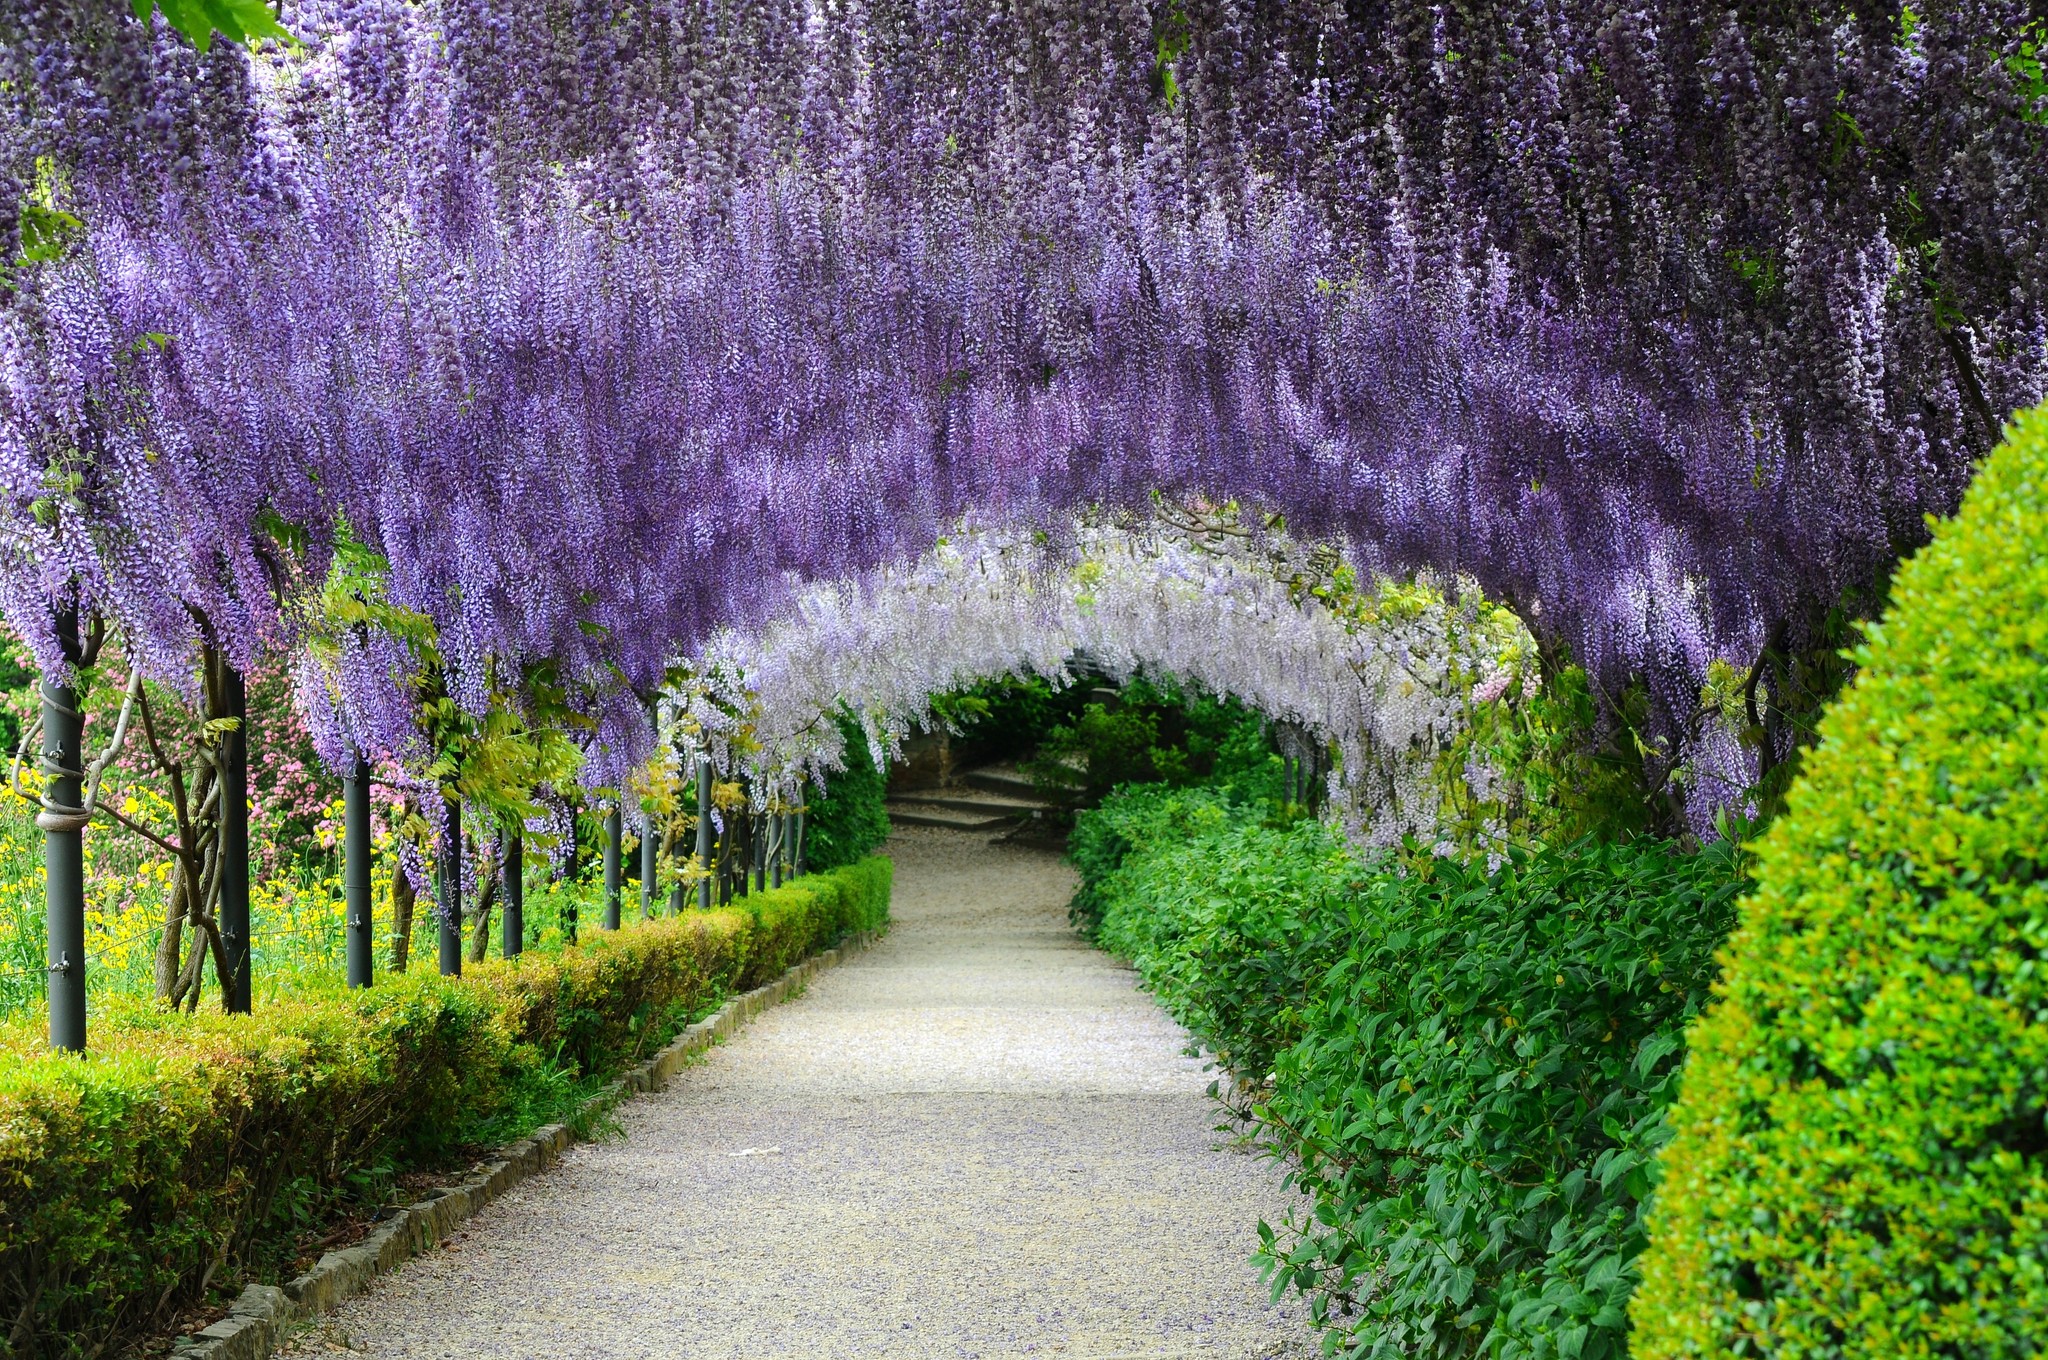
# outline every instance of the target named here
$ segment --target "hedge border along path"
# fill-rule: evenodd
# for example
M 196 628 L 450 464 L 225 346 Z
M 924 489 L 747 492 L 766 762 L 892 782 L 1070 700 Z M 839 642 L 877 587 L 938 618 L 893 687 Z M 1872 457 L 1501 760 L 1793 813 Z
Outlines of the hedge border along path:
M 1758 1354 L 1813 1360 L 2019 1360 L 2048 1348 L 2048 831 L 2048 407 L 2018 417 L 1966 496 L 1962 509 L 1895 578 L 1891 606 L 1858 655 L 1859 678 L 1830 712 L 1786 813 L 1760 843 L 1757 885 L 1727 946 L 1718 1000 L 1694 1029 L 1631 1317 L 1637 1360 Z
M 298 1324 L 328 1311 L 368 1287 L 375 1278 L 428 1250 L 506 1191 L 549 1168 L 576 1139 L 567 1124 L 554 1123 L 500 1149 L 468 1179 L 401 1210 L 353 1246 L 325 1254 L 311 1270 L 282 1286 L 247 1285 L 224 1319 L 176 1343 L 173 1353 L 181 1360 L 266 1360 Z M 591 1097 L 581 1113 L 600 1114 L 627 1093 L 661 1092 L 695 1057 L 729 1036 L 754 1015 L 789 998 L 820 972 L 867 948 L 882 932 L 866 932 L 793 965 L 777 979 L 731 999 L 714 1014 L 687 1027 L 677 1039 Z
M 300 1213 L 366 1170 L 448 1164 L 462 1129 L 515 1111 L 530 1081 L 557 1065 L 605 1077 L 638 1062 L 673 1033 L 665 1024 L 773 980 L 804 957 L 887 923 L 892 865 L 874 857 L 750 896 L 725 909 L 662 918 L 590 937 L 582 946 L 481 964 L 457 981 L 415 971 L 351 992 L 337 978 L 261 1007 L 254 1016 L 172 1015 L 138 999 L 100 1026 L 96 1048 L 86 1056 L 48 1052 L 38 1032 L 0 1030 L 0 1328 L 0 1352 L 47 1359 L 105 1352 L 155 1328 L 168 1307 L 195 1297 L 225 1261 L 259 1272 Z
M 1187 1053 L 1188 1037 L 1116 960 L 1080 939 L 1066 919 L 1074 875 L 1053 853 L 939 828 L 901 827 L 886 845 L 896 871 L 888 939 L 810 985 L 802 1001 L 767 1012 L 663 1093 L 621 1109 L 622 1141 L 573 1149 L 551 1175 L 514 1190 L 462 1229 L 458 1240 L 386 1277 L 286 1347 L 284 1355 L 410 1357 L 742 1360 L 1051 1355 L 1236 1360 L 1313 1350 L 1293 1302 L 1272 1303 L 1252 1261 L 1257 1223 L 1290 1205 L 1282 1168 L 1220 1134 L 1203 1061 Z

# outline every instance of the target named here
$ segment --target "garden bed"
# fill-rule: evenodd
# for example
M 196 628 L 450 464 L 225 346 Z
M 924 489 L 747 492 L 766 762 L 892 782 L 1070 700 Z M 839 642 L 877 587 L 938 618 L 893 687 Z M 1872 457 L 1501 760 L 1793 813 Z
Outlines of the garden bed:
M 849 933 L 876 930 L 888 919 L 889 863 L 872 859 L 758 894 L 730 908 L 650 921 L 569 949 L 480 965 L 460 980 L 410 973 L 363 991 L 312 992 L 246 1017 L 168 1014 L 140 1005 L 97 1022 L 94 1051 L 85 1057 L 41 1052 L 32 1036 L 16 1032 L 0 1083 L 0 1305 L 15 1355 L 92 1355 L 163 1324 L 194 1299 L 288 1272 L 306 1228 L 383 1199 L 401 1172 L 456 1166 L 480 1145 L 517 1138 L 583 1102 L 589 1085 L 645 1056 L 728 995 L 757 986 Z

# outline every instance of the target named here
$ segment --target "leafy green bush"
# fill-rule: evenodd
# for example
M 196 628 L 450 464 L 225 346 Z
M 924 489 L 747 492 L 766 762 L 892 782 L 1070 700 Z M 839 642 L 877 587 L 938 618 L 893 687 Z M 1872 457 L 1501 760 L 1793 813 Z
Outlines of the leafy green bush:
M 1130 960 L 1164 1005 L 1232 1071 L 1257 1079 L 1269 1073 L 1276 1053 L 1300 1037 L 1302 1012 L 1343 950 L 1341 897 L 1353 873 L 1339 839 L 1314 819 L 1285 824 L 1267 821 L 1268 805 L 1232 798 L 1228 792 L 1209 788 L 1178 790 L 1156 785 L 1130 787 L 1080 818 L 1068 852 L 1084 879 L 1071 912 L 1104 948 Z
M 1633 1318 L 1641 1356 L 2022 1357 L 2048 1348 L 2048 854 L 2048 413 L 2021 416 L 1968 493 L 1960 515 L 1895 576 L 1892 605 L 1857 655 L 1861 673 L 1824 724 L 1784 816 L 1760 842 L 1759 889 L 1729 945 L 1718 1000 L 1695 1032 Z
M 1186 839 L 1191 828 L 1175 824 L 1174 814 L 1181 809 L 1228 803 L 1228 797 L 1206 790 L 1175 790 L 1163 785 L 1144 785 L 1125 788 L 1099 806 L 1079 814 L 1067 844 L 1067 859 L 1079 871 L 1081 883 L 1070 905 L 1070 919 L 1088 935 L 1097 936 L 1109 904 L 1127 895 L 1115 875 L 1132 852 L 1142 846 L 1153 851 Z
M 885 923 L 893 865 L 886 859 L 871 857 L 826 873 L 815 873 L 733 903 L 733 908 L 749 911 L 752 921 L 740 985 L 743 990 L 762 985 L 842 933 L 878 930 Z
M 445 1165 L 479 1129 L 510 1136 L 491 1122 L 539 1076 L 566 1065 L 582 1076 L 617 1069 L 669 1038 L 678 1022 L 727 992 L 763 981 L 795 958 L 887 921 L 889 864 L 869 861 L 750 897 L 741 909 L 687 914 L 588 937 L 580 948 L 482 964 L 458 981 L 417 972 L 382 978 L 373 990 L 305 994 L 245 1016 L 167 1014 L 143 1004 L 97 1017 L 89 1055 L 51 1054 L 24 1028 L 0 1035 L 0 1313 L 9 1321 L 9 1354 L 63 1356 L 99 1353 L 215 1284 L 289 1261 L 310 1186 L 324 1208 L 392 1167 Z
M 871 854 L 889 835 L 890 825 L 885 805 L 887 772 L 875 764 L 860 726 L 849 717 L 840 720 L 847 744 L 846 767 L 832 774 L 821 791 L 810 799 L 804 834 L 804 857 L 808 868 L 815 872 L 839 868 L 856 862 Z
M 988 679 L 933 701 L 934 713 L 956 724 L 961 740 L 993 760 L 1025 758 L 1033 754 L 1054 728 L 1073 719 L 1089 701 L 1090 688 L 1086 685 L 1070 684 L 1057 688 L 1040 676 L 1010 676 Z
M 1727 850 L 1690 855 L 1653 840 L 1514 853 L 1497 871 L 1428 858 L 1361 866 L 1320 823 L 1276 824 L 1217 792 L 1129 788 L 1082 818 L 1072 846 L 1098 941 L 1131 959 L 1165 1005 L 1239 1078 L 1273 1080 L 1251 1113 L 1313 1203 L 1310 1211 L 1268 1238 L 1264 1255 L 1277 1287 L 1303 1290 L 1345 1355 L 1613 1357 L 1625 1348 L 1624 1307 L 1643 1240 L 1642 1210 L 1674 1085 L 1684 1023 L 1705 1001 L 1715 947 L 1731 924 L 1741 882 Z
M 1042 789 L 1092 806 L 1124 784 L 1159 782 L 1178 786 L 1209 785 L 1235 788 L 1246 795 L 1277 793 L 1282 779 L 1264 718 L 1238 701 L 1183 689 L 1169 680 L 1138 677 L 1123 686 L 1114 705 L 1091 700 L 1047 732 L 1036 759 L 1026 766 Z
M 1342 1306 L 1349 1354 L 1379 1356 L 1607 1357 L 1626 1353 L 1624 1310 L 1644 1241 L 1644 1205 L 1676 1083 L 1684 1024 L 1703 1006 L 1714 974 L 1713 951 L 1732 924 L 1741 883 L 1726 849 L 1688 855 L 1651 839 L 1605 845 L 1591 841 L 1512 855 L 1495 873 L 1445 860 L 1372 876 L 1346 900 L 1340 931 L 1351 941 L 1303 1016 L 1304 1038 L 1276 1059 L 1276 1084 L 1261 1117 L 1300 1163 L 1295 1178 L 1316 1207 L 1267 1249 L 1280 1278 Z

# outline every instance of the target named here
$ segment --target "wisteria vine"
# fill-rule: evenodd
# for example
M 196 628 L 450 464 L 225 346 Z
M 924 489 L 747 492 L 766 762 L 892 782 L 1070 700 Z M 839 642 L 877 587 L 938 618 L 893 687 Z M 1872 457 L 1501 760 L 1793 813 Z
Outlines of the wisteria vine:
M 296 642 L 297 614 L 345 534 L 389 559 L 392 598 L 434 620 L 455 699 L 481 713 L 495 679 L 544 662 L 607 716 L 597 745 L 624 761 L 646 746 L 645 697 L 718 626 L 764 620 L 799 583 L 911 560 L 963 512 L 994 525 L 1050 521 L 1077 504 L 1136 507 L 1157 490 L 1258 504 L 1380 568 L 1468 574 L 1609 684 L 1642 676 L 1675 739 L 1714 659 L 1743 664 L 1920 541 L 1925 512 L 1949 510 L 2005 412 L 2041 397 L 2048 368 L 2048 92 L 2037 56 L 2043 21 L 2023 0 L 1816 7 L 1565 0 L 1506 6 L 1255 4 L 1247 0 L 856 0 L 830 5 L 683 0 L 290 0 L 280 14 L 301 45 L 207 52 L 100 0 L 25 0 L 0 21 L 0 603 L 46 664 L 57 663 L 51 605 L 77 598 L 116 617 L 156 672 L 184 673 L 202 635 L 240 662 Z M 347 676 L 353 739 L 373 746 L 415 707 L 389 672 L 361 664 Z
M 1171 677 L 1303 729 L 1335 756 L 1328 777 L 1335 811 L 1355 839 L 1367 847 L 1441 838 L 1441 760 L 1473 708 L 1536 679 L 1529 637 L 1506 613 L 1434 588 L 1368 587 L 1342 590 L 1347 608 L 1330 607 L 1328 583 L 1347 568 L 1281 535 L 1248 533 L 1230 516 L 1069 524 L 1055 537 L 994 529 L 959 532 L 914 564 L 881 568 L 857 579 L 804 585 L 787 614 L 754 631 L 720 630 L 691 662 L 684 682 L 663 696 L 664 733 L 686 770 L 701 751 L 720 769 L 747 774 L 758 799 L 788 798 L 800 780 L 829 776 L 846 762 L 841 712 L 857 717 L 877 758 L 898 752 L 908 731 L 939 724 L 932 701 L 986 679 L 1032 674 L 1065 686 L 1077 659 L 1119 682 L 1140 674 Z

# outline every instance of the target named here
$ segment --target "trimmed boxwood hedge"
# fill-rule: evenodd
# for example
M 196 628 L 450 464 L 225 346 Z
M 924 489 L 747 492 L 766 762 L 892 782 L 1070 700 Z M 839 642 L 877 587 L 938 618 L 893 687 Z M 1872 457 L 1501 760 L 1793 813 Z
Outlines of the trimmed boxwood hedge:
M 461 980 L 416 973 L 381 977 L 369 991 L 319 990 L 245 1016 L 167 1014 L 142 1005 L 95 1020 L 92 1052 L 82 1057 L 48 1052 L 27 1033 L 0 1049 L 0 1354 L 62 1356 L 97 1353 L 151 1325 L 265 1248 L 263 1234 L 294 1233 L 294 1190 L 311 1187 L 314 1202 L 334 1203 L 338 1190 L 370 1170 L 431 1166 L 457 1152 L 450 1135 L 504 1107 L 521 1076 L 546 1061 L 597 1074 L 628 1064 L 671 1033 L 677 1017 L 770 979 L 805 955 L 887 922 L 891 865 L 872 859 L 751 896 L 728 909 L 650 921 L 566 950 L 477 965 Z
M 1727 947 L 1718 1000 L 1694 1032 L 1632 1318 L 1637 1356 L 2032 1357 L 2048 1351 L 2048 792 L 2048 414 L 2019 417 L 1950 522 L 1896 576 L 1892 605 L 1859 654 L 1859 678 L 1828 716 L 1785 815 L 1760 843 L 1759 887 Z

